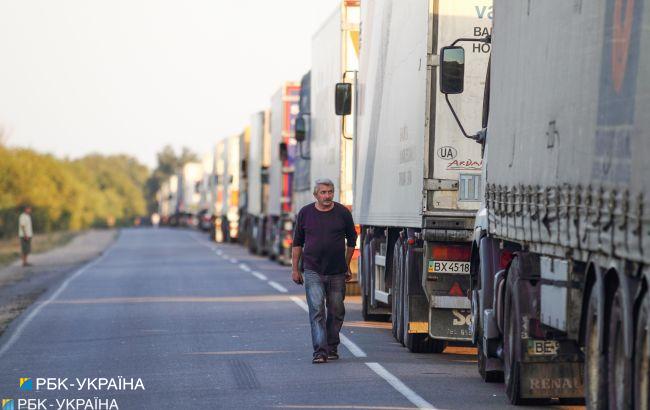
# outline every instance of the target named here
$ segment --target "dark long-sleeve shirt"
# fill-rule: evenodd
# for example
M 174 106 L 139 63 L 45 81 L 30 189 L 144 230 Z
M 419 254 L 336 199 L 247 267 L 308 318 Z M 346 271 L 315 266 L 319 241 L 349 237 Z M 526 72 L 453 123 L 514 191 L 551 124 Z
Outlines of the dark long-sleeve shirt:
M 341 204 L 335 202 L 333 208 L 328 211 L 319 211 L 314 203 L 304 206 L 297 215 L 293 241 L 293 247 L 303 247 L 303 266 L 305 270 L 311 270 L 320 274 L 329 275 L 345 273 L 348 269 L 345 257 L 346 243 L 348 247 L 355 247 L 357 237 L 352 216 L 349 210 Z

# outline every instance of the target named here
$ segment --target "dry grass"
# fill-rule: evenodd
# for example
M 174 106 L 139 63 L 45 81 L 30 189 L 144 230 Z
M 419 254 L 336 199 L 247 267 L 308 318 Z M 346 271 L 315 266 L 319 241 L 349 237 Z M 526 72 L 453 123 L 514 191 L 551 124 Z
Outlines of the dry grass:
M 45 234 L 36 234 L 32 240 L 32 253 L 41 253 L 66 244 L 72 240 L 80 232 L 65 232 L 56 232 Z M 6 240 L 0 240 L 0 267 L 7 266 L 20 257 L 20 245 L 18 237 Z

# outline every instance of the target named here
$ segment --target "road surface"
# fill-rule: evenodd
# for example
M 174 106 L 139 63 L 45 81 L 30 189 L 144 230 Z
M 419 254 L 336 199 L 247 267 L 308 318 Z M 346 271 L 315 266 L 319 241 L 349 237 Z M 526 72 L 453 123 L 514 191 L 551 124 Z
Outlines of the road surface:
M 10 326 L 0 340 L 0 382 L 2 398 L 14 400 L 15 409 L 41 405 L 44 409 L 218 409 L 265 408 L 324 409 L 397 409 L 416 408 L 463 409 L 498 409 L 507 407 L 503 384 L 484 384 L 477 374 L 474 349 L 454 349 L 440 355 L 412 354 L 393 340 L 387 323 L 363 323 L 358 298 L 350 297 L 346 300 L 347 314 L 340 360 L 320 365 L 311 365 L 311 343 L 303 289 L 291 282 L 289 269 L 264 258 L 250 255 L 237 245 L 214 244 L 198 231 L 162 229 L 126 229 L 102 256 L 66 277 L 62 282 L 43 295 Z

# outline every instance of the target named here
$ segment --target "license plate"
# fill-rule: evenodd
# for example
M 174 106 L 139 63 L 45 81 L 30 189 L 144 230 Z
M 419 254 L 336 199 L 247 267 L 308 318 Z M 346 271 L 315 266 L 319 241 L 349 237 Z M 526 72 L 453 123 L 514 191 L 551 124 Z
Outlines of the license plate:
M 551 340 L 528 340 L 528 355 L 533 356 L 552 356 L 556 355 L 559 348 L 559 342 Z
M 428 273 L 441 273 L 464 274 L 470 274 L 470 262 L 454 261 L 438 261 L 430 260 L 428 263 Z

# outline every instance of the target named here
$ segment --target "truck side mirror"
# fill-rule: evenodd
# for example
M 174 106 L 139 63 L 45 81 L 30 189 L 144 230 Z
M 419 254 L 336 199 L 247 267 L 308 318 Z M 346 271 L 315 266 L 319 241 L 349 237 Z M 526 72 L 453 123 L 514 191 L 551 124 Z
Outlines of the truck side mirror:
M 288 148 L 286 143 L 285 142 L 281 142 L 280 144 L 279 142 L 279 157 L 282 162 L 286 161 L 288 158 Z
M 464 64 L 465 56 L 464 49 L 459 46 L 449 46 L 441 48 L 440 77 L 440 91 L 444 94 L 459 94 L 463 92 L 464 86 Z
M 351 113 L 352 93 L 352 85 L 349 83 L 337 83 L 335 89 L 335 109 L 336 115 L 348 115 Z
M 294 128 L 294 137 L 297 142 L 302 142 L 305 140 L 306 136 L 306 125 L 305 120 L 302 114 L 299 114 L 296 118 Z

